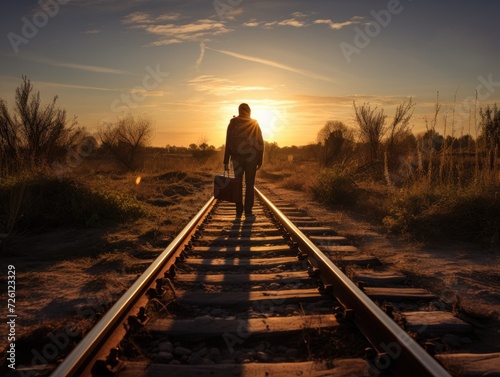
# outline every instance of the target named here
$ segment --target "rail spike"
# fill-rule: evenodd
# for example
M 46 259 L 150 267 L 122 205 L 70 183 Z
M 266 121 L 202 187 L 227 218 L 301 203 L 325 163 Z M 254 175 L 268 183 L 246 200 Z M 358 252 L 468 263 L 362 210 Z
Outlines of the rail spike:
M 100 359 L 96 361 L 91 370 L 92 377 L 113 377 L 124 368 L 124 364 L 118 357 L 120 352 L 118 348 L 112 348 L 106 359 Z

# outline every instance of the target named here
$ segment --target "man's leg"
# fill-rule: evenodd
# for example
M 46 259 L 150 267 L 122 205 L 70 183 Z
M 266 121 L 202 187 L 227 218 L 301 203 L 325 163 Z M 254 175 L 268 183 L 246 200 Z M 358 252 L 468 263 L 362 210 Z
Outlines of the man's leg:
M 243 167 L 239 161 L 237 160 L 233 160 L 233 168 L 235 176 L 235 177 L 240 179 L 241 180 L 243 179 L 244 171 Z M 237 216 L 241 216 L 243 212 L 243 202 L 236 202 L 236 210 Z
M 245 214 L 251 214 L 254 203 L 254 187 L 256 175 L 256 163 L 250 162 L 246 162 L 244 172 L 245 170 L 245 186 L 246 184 L 245 193 L 245 205 L 244 203 Z

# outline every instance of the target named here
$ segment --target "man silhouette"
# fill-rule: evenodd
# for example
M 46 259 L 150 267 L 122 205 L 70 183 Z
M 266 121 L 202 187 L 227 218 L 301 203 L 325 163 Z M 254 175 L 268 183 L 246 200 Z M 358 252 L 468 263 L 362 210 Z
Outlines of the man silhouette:
M 248 104 L 244 103 L 239 105 L 238 111 L 239 115 L 231 119 L 227 129 L 224 158 L 224 169 L 229 172 L 229 160 L 231 160 L 236 178 L 245 179 L 245 192 L 244 205 L 241 201 L 236 203 L 236 212 L 237 216 L 241 216 L 244 210 L 246 218 L 254 216 L 252 212 L 254 201 L 254 188 L 256 173 L 262 165 L 264 147 L 264 143 L 261 130 L 257 120 L 251 118 L 251 110 Z

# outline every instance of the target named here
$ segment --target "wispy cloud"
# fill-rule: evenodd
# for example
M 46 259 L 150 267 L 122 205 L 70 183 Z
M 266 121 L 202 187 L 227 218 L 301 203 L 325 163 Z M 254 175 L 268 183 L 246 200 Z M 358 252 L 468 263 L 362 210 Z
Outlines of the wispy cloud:
M 83 34 L 98 34 L 102 31 L 99 29 L 93 29 L 83 32 Z
M 309 16 L 305 13 L 301 12 L 296 12 L 292 13 L 292 15 L 294 18 L 305 18 Z
M 263 27 L 268 29 L 280 26 L 288 26 L 297 28 L 301 28 L 309 25 L 306 20 L 307 16 L 306 14 L 299 12 L 293 13 L 291 18 L 286 19 L 282 20 L 268 21 L 259 21 L 255 19 L 252 19 L 245 23 L 243 23 L 243 26 L 250 27 Z
M 75 69 L 92 72 L 99 73 L 103 73 L 116 74 L 121 75 L 130 74 L 130 72 L 115 69 L 106 67 L 93 66 L 77 64 L 67 63 L 50 62 L 49 64 L 56 66 Z
M 220 78 L 210 75 L 203 75 L 195 78 L 189 81 L 189 85 L 193 86 L 196 91 L 205 92 L 209 94 L 213 94 L 218 96 L 222 96 L 234 94 L 239 92 L 250 91 L 263 91 L 270 90 L 271 88 L 259 86 L 248 86 L 236 85 L 233 81 L 226 79 Z
M 325 24 L 330 28 L 334 30 L 339 30 L 345 27 L 352 25 L 365 23 L 366 21 L 367 20 L 363 17 L 359 16 L 355 16 L 350 19 L 350 20 L 342 22 L 333 22 L 332 20 L 328 19 L 319 19 L 314 21 L 315 24 Z
M 286 19 L 281 21 L 277 21 L 269 22 L 263 24 L 263 27 L 268 28 L 272 28 L 278 26 L 289 26 L 299 28 L 303 27 L 307 25 L 305 22 L 294 18 L 289 18 L 291 19 Z
M 257 57 L 250 56 L 228 51 L 215 49 L 208 47 L 205 48 L 211 50 L 239 59 L 253 62 L 273 67 L 279 69 L 295 73 L 306 77 L 329 82 L 333 83 L 336 81 L 331 78 L 301 69 L 297 68 L 277 62 Z
M 160 22 L 165 21 L 176 21 L 181 19 L 182 17 L 181 13 L 175 12 L 168 12 L 170 13 L 166 13 L 157 17 L 156 20 Z
M 232 31 L 222 22 L 210 19 L 202 19 L 186 23 L 179 22 L 182 18 L 179 13 L 169 13 L 158 16 L 153 16 L 143 12 L 135 12 L 123 18 L 123 23 L 131 28 L 143 30 L 148 33 L 157 36 L 159 39 L 149 44 L 149 46 L 157 46 L 173 44 L 191 41 L 210 41 L 213 36 L 224 34 Z
M 200 55 L 196 62 L 196 66 L 197 70 L 199 70 L 204 58 L 206 50 L 206 46 L 204 42 L 200 43 Z
M 169 94 L 168 92 L 162 91 L 154 91 L 143 89 L 137 88 L 135 88 L 128 91 L 133 94 L 137 94 L 141 96 L 142 97 L 163 97 Z
M 68 3 L 73 6 L 78 6 L 87 8 L 92 7 L 96 9 L 100 12 L 110 12 L 125 11 L 129 9 L 138 7 L 152 1 L 150 0 L 72 0 Z
M 167 13 L 154 17 L 147 13 L 143 12 L 133 12 L 125 17 L 122 22 L 127 25 L 131 25 L 133 27 L 141 28 L 145 25 L 152 24 L 156 24 L 160 22 L 172 21 L 176 21 L 181 18 L 181 14 L 176 12 L 171 12 Z
M 260 22 L 255 19 L 252 19 L 247 22 L 243 23 L 243 26 L 250 27 L 258 27 L 263 23 L 261 22 Z
M 141 27 L 144 25 L 148 24 L 152 24 L 155 22 L 153 18 L 148 14 L 143 12 L 135 12 L 126 16 L 122 21 L 123 24 L 127 25 L 131 25 L 131 27 Z
M 122 90 L 114 88 L 110 88 L 98 87 L 81 85 L 73 84 L 68 84 L 52 82 L 38 81 L 34 83 L 38 84 L 51 87 L 57 87 L 74 89 L 85 90 L 97 91 L 114 92 L 118 92 L 122 91 Z
M 304 13 L 298 12 L 293 13 L 291 18 L 282 20 L 268 21 L 259 21 L 256 19 L 252 19 L 244 23 L 243 26 L 248 27 L 260 27 L 270 29 L 277 27 L 284 27 L 286 26 L 298 28 L 308 27 L 315 24 L 324 24 L 334 30 L 339 30 L 345 27 L 352 25 L 366 23 L 366 18 L 359 16 L 355 16 L 346 21 L 340 22 L 335 22 L 329 19 L 321 19 L 311 20 L 310 16 Z
M 61 62 L 45 58 L 34 58 L 25 56 L 24 58 L 33 61 L 44 64 L 60 67 L 74 69 L 91 72 L 100 73 L 112 74 L 123 75 L 129 75 L 132 73 L 122 70 L 120 70 L 107 67 L 96 66 L 86 65 L 71 63 Z
M 224 11 L 224 19 L 226 20 L 233 21 L 239 16 L 242 14 L 243 14 L 243 8 L 239 7 L 238 8 L 230 9 Z
M 340 106 L 344 106 L 352 108 L 354 101 L 358 103 L 370 103 L 376 106 L 380 106 L 387 107 L 396 106 L 409 98 L 406 96 L 372 95 L 351 94 L 353 95 L 333 96 L 309 95 L 298 95 L 294 97 L 299 103 L 308 104 L 312 106 L 320 106 L 325 107 L 325 105 L 334 104 Z

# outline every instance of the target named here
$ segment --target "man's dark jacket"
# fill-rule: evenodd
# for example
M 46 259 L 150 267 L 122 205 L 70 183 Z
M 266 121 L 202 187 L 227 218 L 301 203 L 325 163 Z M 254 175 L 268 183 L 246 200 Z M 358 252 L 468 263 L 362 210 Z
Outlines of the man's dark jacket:
M 238 116 L 231 119 L 227 129 L 224 159 L 224 164 L 229 164 L 229 159 L 241 161 L 244 160 L 250 162 L 256 161 L 256 165 L 262 166 L 264 147 L 264 143 L 261 130 L 257 120 L 248 117 Z

